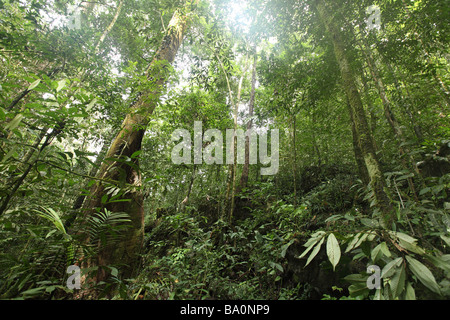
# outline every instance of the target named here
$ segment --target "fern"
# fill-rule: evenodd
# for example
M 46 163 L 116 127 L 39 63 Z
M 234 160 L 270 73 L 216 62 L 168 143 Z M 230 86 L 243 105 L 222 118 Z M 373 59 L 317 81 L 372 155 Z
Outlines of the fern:
M 121 235 L 120 231 L 131 226 L 129 216 L 127 213 L 121 212 L 112 212 L 106 209 L 104 211 L 100 211 L 94 214 L 88 218 L 87 223 L 87 229 L 86 231 L 89 236 L 90 242 L 91 244 L 98 243 L 99 241 L 103 244 L 110 244 L 119 240 Z
M 41 207 L 43 211 L 36 210 L 40 216 L 52 222 L 55 227 L 57 231 L 61 232 L 63 236 L 63 244 L 66 252 L 67 260 L 66 262 L 68 266 L 74 261 L 75 255 L 75 248 L 72 237 L 68 234 L 60 217 L 58 213 L 57 213 L 51 208 L 47 208 Z

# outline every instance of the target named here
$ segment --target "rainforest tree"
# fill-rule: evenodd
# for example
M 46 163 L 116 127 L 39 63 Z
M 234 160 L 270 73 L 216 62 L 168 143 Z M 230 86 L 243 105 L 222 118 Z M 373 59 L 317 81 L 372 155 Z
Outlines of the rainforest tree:
M 0 297 L 5 298 L 95 299 L 99 298 L 156 299 L 449 299 L 449 201 L 450 165 L 448 20 L 445 0 L 362 1 L 358 2 L 321 0 L 288 1 L 268 0 L 132 1 L 128 0 L 86 1 L 0 0 Z M 267 138 L 267 147 L 261 139 L 231 137 L 227 146 L 208 128 L 223 134 L 240 130 Z M 181 131 L 193 145 L 183 145 L 183 157 L 192 161 L 174 162 L 173 153 L 181 143 L 174 134 Z M 279 155 L 279 171 L 264 176 L 264 154 Z M 81 289 L 67 284 L 79 274 L 69 275 L 66 268 L 80 271 Z M 268 134 L 274 128 L 280 133 L 277 151 L 275 137 Z M 369 282 L 378 272 L 381 280 L 375 288 Z M 204 161 L 209 154 L 216 162 Z

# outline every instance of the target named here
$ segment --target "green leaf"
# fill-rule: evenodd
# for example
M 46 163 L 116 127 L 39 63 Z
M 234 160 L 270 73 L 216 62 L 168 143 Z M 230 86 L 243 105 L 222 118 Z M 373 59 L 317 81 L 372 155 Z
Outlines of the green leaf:
M 343 278 L 343 279 L 352 283 L 357 282 L 362 282 L 366 283 L 367 281 L 367 276 L 366 276 L 362 274 L 351 274 L 347 276 Z
M 414 238 L 406 234 L 399 232 L 390 232 L 391 236 L 395 239 L 399 241 L 398 242 L 400 246 L 408 251 L 416 253 L 421 255 L 425 254 L 425 252 L 422 248 L 417 245 L 417 239 Z
M 333 233 L 330 233 L 327 240 L 327 254 L 330 261 L 333 267 L 333 271 L 335 268 L 339 261 L 341 256 L 341 252 L 338 241 Z
M 111 270 L 111 274 L 113 277 L 117 277 L 119 272 L 117 268 L 113 267 L 109 267 Z
M 398 181 L 404 180 L 415 176 L 414 175 L 413 173 L 409 173 L 411 174 L 403 175 L 401 176 L 396 178 L 397 182 Z
M 399 245 L 408 251 L 413 252 L 418 254 L 423 255 L 425 254 L 425 250 L 413 243 L 413 244 L 406 242 L 402 240 L 400 240 L 399 243 Z
M 284 258 L 286 254 L 286 252 L 289 247 L 289 246 L 293 244 L 295 240 L 293 239 L 286 244 L 282 246 L 280 255 L 281 255 L 282 258 Z
M 317 232 L 310 236 L 312 237 L 306 242 L 307 243 L 303 246 L 307 247 L 311 245 L 309 244 L 315 243 L 323 237 L 326 233 L 323 231 L 319 231 Z
M 311 238 L 306 242 L 304 246 L 308 248 L 297 258 L 299 259 L 303 258 L 314 246 L 318 241 L 320 241 L 325 233 L 326 232 L 321 231 L 319 232 L 317 232 L 311 236 Z
M 2 163 L 7 161 L 12 155 L 16 153 L 17 147 L 15 146 L 14 145 L 2 159 L 1 161 Z
M 437 267 L 442 269 L 446 271 L 446 272 L 450 272 L 450 264 L 448 260 L 448 257 L 450 257 L 450 255 L 443 255 L 442 257 L 438 257 L 430 255 L 426 255 L 425 257 L 432 263 Z
M 322 237 L 319 243 L 316 245 L 308 258 L 307 263 L 306 261 L 305 267 L 307 266 L 318 253 L 320 250 L 321 246 L 323 243 L 325 239 L 325 237 Z
M 64 88 L 66 84 L 66 79 L 64 79 L 57 82 L 58 83 L 57 86 L 56 91 L 58 92 Z
M 135 151 L 130 157 L 132 159 L 133 159 L 139 156 L 142 152 L 142 150 L 137 150 L 139 151 Z
M 395 274 L 392 278 L 390 285 L 391 292 L 394 298 L 399 297 L 403 290 L 405 285 L 406 274 L 405 269 L 402 265 L 399 269 L 398 267 Z
M 57 229 L 58 230 L 66 235 L 66 231 L 63 223 L 59 215 L 51 208 L 46 208 L 42 207 L 43 211 L 38 211 L 40 216 L 48 220 L 54 224 Z
M 56 287 L 54 286 L 50 286 L 48 287 L 44 290 L 48 293 L 50 293 L 56 289 Z
M 29 88 L 28 86 L 28 91 L 30 91 L 34 89 L 34 88 L 38 86 L 41 81 L 41 79 L 39 79 L 30 84 Z
M 360 236 L 361 236 L 361 233 L 357 233 L 359 234 L 354 235 L 351 241 L 348 245 L 345 251 L 345 253 L 346 253 L 354 249 L 355 246 L 358 241 Z
M 11 130 L 11 131 L 15 129 L 19 125 L 21 121 L 24 117 L 24 115 L 19 113 L 3 128 L 6 130 Z
M 350 285 L 348 289 L 351 297 L 366 296 L 369 292 L 366 282 L 361 282 L 363 283 L 357 283 Z
M 101 203 L 103 204 L 106 204 L 108 199 L 108 194 L 104 194 L 101 199 Z
M 391 231 L 389 233 L 400 240 L 402 240 L 408 243 L 414 244 L 418 240 L 406 234 L 399 232 L 395 232 Z
M 361 243 L 365 241 L 369 235 L 369 233 L 366 233 L 362 234 L 362 235 L 357 242 L 354 247 L 355 248 L 359 247 L 361 244 Z
M 382 242 L 374 248 L 371 252 L 371 258 L 374 263 L 376 263 L 384 254 L 385 256 L 386 249 L 389 254 L 390 254 L 385 242 Z
M 447 236 L 443 234 L 441 234 L 440 237 L 443 241 L 444 240 L 448 247 L 449 246 L 450 248 L 450 237 Z
M 435 278 L 431 272 L 427 267 L 417 260 L 408 255 L 407 254 L 406 259 L 409 263 L 409 268 L 413 273 L 427 288 L 436 293 L 441 294 L 441 290 L 436 281 Z
M 384 241 L 381 245 L 381 250 L 386 257 L 391 257 L 391 254 L 387 245 Z
M 24 296 L 32 296 L 36 295 L 40 293 L 45 289 L 47 288 L 45 287 L 39 287 L 37 288 L 33 288 L 25 291 L 21 293 Z
M 395 271 L 395 269 L 399 267 L 403 261 L 403 258 L 401 257 L 398 258 L 393 260 L 386 264 L 384 268 L 382 269 L 381 276 L 383 279 L 391 277 L 391 276 Z
M 374 300 L 384 300 L 384 296 L 382 294 L 382 290 L 380 289 L 376 289 L 375 295 L 374 296 Z
M 409 281 L 408 281 L 406 285 L 405 301 L 406 300 L 416 300 L 415 292 L 414 289 Z
M 361 221 L 361 223 L 370 228 L 375 228 L 379 227 L 379 225 L 378 221 L 377 221 L 373 219 L 366 218 L 362 218 Z
M 269 263 L 272 268 L 277 269 L 281 272 L 285 272 L 284 271 L 283 267 L 279 264 L 274 262 L 271 262 Z
M 6 118 L 6 112 L 4 108 L 0 106 L 0 121 L 4 121 Z
M 338 214 L 334 215 L 333 215 L 325 220 L 325 222 L 330 222 L 337 221 L 341 219 L 342 219 L 342 215 Z

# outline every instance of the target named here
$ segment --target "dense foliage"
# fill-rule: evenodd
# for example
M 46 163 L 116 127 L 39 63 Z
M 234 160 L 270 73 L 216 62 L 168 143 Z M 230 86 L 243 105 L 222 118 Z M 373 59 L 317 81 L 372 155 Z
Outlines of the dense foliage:
M 450 78 L 448 4 L 443 0 L 416 0 L 340 1 L 323 0 L 205 1 L 129 0 L 84 1 L 0 0 L 0 298 L 5 299 L 76 299 L 81 298 L 152 299 L 450 299 Z M 214 128 L 225 134 L 227 129 L 279 130 L 279 167 L 275 175 L 261 175 L 262 162 L 230 164 L 224 160 L 220 163 L 174 163 L 172 150 L 180 142 L 172 138 L 175 130 L 186 129 L 194 141 L 196 121 L 202 123 L 202 133 Z M 70 288 L 68 266 L 81 266 L 83 289 Z M 133 265 L 116 258 L 114 249 L 126 254 L 138 247 Z M 126 127 L 141 134 L 118 146 Z M 142 229 L 132 214 L 142 210 Z M 215 141 L 203 141 L 203 151 Z M 92 285 L 97 295 L 83 291 Z M 168 48 L 177 56 L 170 62 Z

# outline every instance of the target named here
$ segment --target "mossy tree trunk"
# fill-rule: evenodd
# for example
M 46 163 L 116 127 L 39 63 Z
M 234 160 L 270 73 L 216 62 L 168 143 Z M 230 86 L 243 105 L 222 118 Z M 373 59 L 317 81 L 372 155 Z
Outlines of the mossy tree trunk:
M 130 108 L 122 124 L 119 132 L 113 141 L 97 174 L 97 183 L 92 187 L 90 193 L 83 206 L 84 218 L 91 216 L 100 210 L 107 210 L 111 212 L 124 212 L 128 214 L 132 225 L 122 231 L 123 240 L 113 245 L 99 245 L 98 255 L 84 260 L 84 267 L 99 267 L 95 277 L 91 279 L 95 284 L 109 277 L 104 266 L 125 265 L 121 270 L 121 276 L 125 278 L 132 275 L 138 261 L 138 255 L 143 244 L 144 222 L 143 195 L 141 189 L 141 175 L 139 169 L 139 161 L 136 152 L 141 150 L 141 145 L 144 134 L 151 115 L 156 106 L 168 76 L 168 67 L 174 60 L 180 46 L 188 24 L 187 8 L 175 12 L 167 28 L 166 34 L 162 41 L 160 46 L 147 70 L 148 87 L 146 91 L 141 92 L 137 100 Z M 112 186 L 128 191 L 121 196 L 120 202 L 105 202 L 106 188 Z M 89 236 L 85 235 L 84 241 L 90 241 Z
M 370 131 L 362 101 L 356 84 L 355 77 L 350 65 L 340 30 L 333 20 L 333 11 L 329 7 L 329 3 L 323 0 L 316 0 L 314 4 L 320 19 L 325 27 L 332 41 L 335 55 L 337 61 L 339 66 L 344 89 L 348 98 L 352 113 L 356 133 L 364 162 L 369 176 L 371 189 L 377 206 L 381 212 L 383 219 L 386 224 L 390 223 L 392 219 L 392 205 L 386 189 L 383 174 L 375 150 L 373 138 Z
M 367 65 L 382 102 L 385 117 L 390 126 L 397 141 L 401 164 L 405 170 L 409 170 L 411 168 L 419 175 L 419 171 L 415 165 L 416 161 L 411 157 L 409 149 L 405 147 L 407 144 L 407 140 L 399 123 L 392 109 L 390 100 L 386 92 L 385 86 L 375 61 L 363 36 L 361 40 L 357 38 L 358 44 L 365 57 Z M 413 181 L 410 176 L 407 180 L 410 190 L 416 201 L 418 201 L 418 199 Z M 405 157 L 410 157 L 410 164 L 407 163 Z
M 361 149 L 359 144 L 358 137 L 356 130 L 354 118 L 353 111 L 349 103 L 347 103 L 348 108 L 351 121 L 352 137 L 353 147 L 355 158 L 356 163 L 357 165 L 359 176 L 364 185 L 366 185 L 370 182 L 370 178 L 367 169 L 365 165 L 364 160 Z

